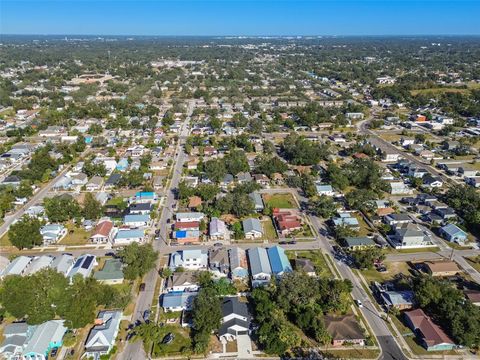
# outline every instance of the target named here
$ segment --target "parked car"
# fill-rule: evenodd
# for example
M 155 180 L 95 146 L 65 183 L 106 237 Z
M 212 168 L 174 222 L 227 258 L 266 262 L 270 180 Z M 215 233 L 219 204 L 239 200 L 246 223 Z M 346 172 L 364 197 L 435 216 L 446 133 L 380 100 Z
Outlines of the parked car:
M 145 283 L 141 283 L 139 287 L 139 291 L 145 291 L 146 285 Z
M 143 313 L 143 319 L 145 322 L 149 321 L 150 316 L 151 312 L 150 310 L 145 310 Z
M 173 333 L 171 333 L 167 334 L 164 338 L 163 337 L 162 344 L 169 344 L 174 340 L 175 336 Z
M 213 244 L 213 246 L 218 247 L 220 247 L 224 245 L 220 242 L 217 242 Z
M 59 348 L 56 347 L 52 348 L 52 349 L 50 353 L 50 357 L 54 358 L 55 357 L 56 357 L 58 350 L 58 349 Z
M 363 306 L 362 302 L 360 300 L 356 299 L 355 302 L 359 308 L 362 308 Z
M 134 336 L 137 334 L 135 332 L 131 332 L 129 333 L 128 333 L 125 340 L 128 341 Z

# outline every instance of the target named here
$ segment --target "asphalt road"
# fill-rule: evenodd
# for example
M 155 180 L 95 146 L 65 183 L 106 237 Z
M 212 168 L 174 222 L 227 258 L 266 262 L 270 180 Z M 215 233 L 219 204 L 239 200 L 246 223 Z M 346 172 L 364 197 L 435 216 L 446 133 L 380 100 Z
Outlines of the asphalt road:
M 141 319 L 144 311 L 151 308 L 154 301 L 158 301 L 158 299 L 154 299 L 154 294 L 156 283 L 158 279 L 158 270 L 160 266 L 161 257 L 165 254 L 168 246 L 167 219 L 171 217 L 172 213 L 172 207 L 175 203 L 175 198 L 173 190 L 177 188 L 180 180 L 184 163 L 186 159 L 186 155 L 183 149 L 189 130 L 188 126 L 194 107 L 190 101 L 187 112 L 187 117 L 181 128 L 174 161 L 174 167 L 171 182 L 166 186 L 164 196 L 166 197 L 159 221 L 155 228 L 160 230 L 159 240 L 153 240 L 153 248 L 158 251 L 160 255 L 158 259 L 156 268 L 151 271 L 144 277 L 145 291 L 139 293 L 137 298 L 134 312 L 132 318 L 132 322 Z M 117 359 L 122 360 L 129 360 L 146 359 L 147 355 L 142 345 L 142 341 L 127 342 L 123 351 L 118 355 Z
M 30 207 L 38 203 L 41 203 L 51 189 L 54 185 L 64 174 L 70 170 L 70 166 L 66 166 L 64 170 L 46 185 L 33 195 L 32 198 L 12 215 L 4 218 L 4 223 L 0 227 L 0 237 L 4 235 L 8 230 L 10 226 L 24 215 L 26 210 Z

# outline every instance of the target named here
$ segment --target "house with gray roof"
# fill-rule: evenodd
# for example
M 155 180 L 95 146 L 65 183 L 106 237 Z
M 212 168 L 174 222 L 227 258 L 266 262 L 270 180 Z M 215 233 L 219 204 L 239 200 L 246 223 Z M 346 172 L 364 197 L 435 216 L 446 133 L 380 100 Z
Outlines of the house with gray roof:
M 101 355 L 108 354 L 112 349 L 118 334 L 122 313 L 122 312 L 118 310 L 112 311 L 109 310 L 105 311 L 100 311 L 95 321 L 95 325 L 91 330 L 87 338 L 85 345 L 85 357 L 92 357 L 95 359 L 99 359 Z
M 26 322 L 21 322 L 17 323 L 13 323 L 6 325 L 3 331 L 3 335 L 4 339 L 0 346 L 0 354 L 2 358 L 9 359 L 21 358 L 23 348 L 26 343 L 28 338 L 31 334 L 31 327 L 28 326 Z
M 406 224 L 402 224 L 396 227 L 392 235 L 387 235 L 387 239 L 395 249 L 409 248 L 428 247 L 435 246 L 430 239 L 427 233 L 421 228 L 417 224 L 408 223 Z
M 74 264 L 74 258 L 72 255 L 68 254 L 63 254 L 61 255 L 55 257 L 55 258 L 50 265 L 50 267 L 54 269 L 58 272 L 61 273 L 66 276 L 68 273 L 72 268 Z
M 208 253 L 209 257 L 209 270 L 213 273 L 215 277 L 225 277 L 229 274 L 230 266 L 229 257 L 227 249 L 223 247 L 215 247 L 210 249 Z
M 169 292 L 161 295 L 161 305 L 165 311 L 170 311 L 174 312 L 176 311 L 191 310 L 195 298 L 198 294 L 198 292 Z
M 228 250 L 228 253 L 230 262 L 230 266 L 231 278 L 235 280 L 236 279 L 244 279 L 248 277 L 248 263 L 246 254 L 245 250 L 238 247 L 235 247 Z
M 215 217 L 213 217 L 210 222 L 209 225 L 209 232 L 210 240 L 215 241 L 220 241 L 225 240 L 229 238 L 229 233 L 226 226 L 225 222 Z
M 263 211 L 264 207 L 263 199 L 258 191 L 255 191 L 251 193 L 250 192 L 249 196 L 252 200 L 254 204 L 255 211 L 259 212 Z
M 261 223 L 259 219 L 253 218 L 247 218 L 242 221 L 242 225 L 246 239 L 254 239 L 261 238 L 263 235 L 263 228 Z
M 31 257 L 23 256 L 19 256 L 10 262 L 6 267 L 1 274 L 2 277 L 10 275 L 23 275 L 33 258 Z
M 50 320 L 35 327 L 31 335 L 24 346 L 22 354 L 24 359 L 46 360 L 51 349 L 62 347 L 62 340 L 67 330 L 63 320 Z
M 51 267 L 51 265 L 54 259 L 54 257 L 49 255 L 42 255 L 36 257 L 31 261 L 29 265 L 25 271 L 24 275 L 28 275 L 33 274 L 43 269 Z
M 268 255 L 266 249 L 261 247 L 256 247 L 248 250 L 248 256 L 250 267 L 251 276 L 252 282 L 252 286 L 255 287 L 265 285 L 269 283 L 271 279 L 272 272 Z
M 351 250 L 356 250 L 363 249 L 376 246 L 376 245 L 375 241 L 371 238 L 367 237 L 346 237 L 343 241 L 345 247 Z
M 222 302 L 222 323 L 219 329 L 218 334 L 221 341 L 235 341 L 238 335 L 244 335 L 249 334 L 250 318 L 246 302 L 241 302 L 238 297 L 225 297 Z

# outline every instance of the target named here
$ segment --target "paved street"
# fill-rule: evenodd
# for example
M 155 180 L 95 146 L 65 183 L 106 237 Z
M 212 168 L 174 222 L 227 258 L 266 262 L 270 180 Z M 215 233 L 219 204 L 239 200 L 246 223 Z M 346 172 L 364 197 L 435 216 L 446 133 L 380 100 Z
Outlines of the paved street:
M 144 281 L 146 285 L 145 291 L 140 292 L 136 300 L 136 304 L 134 313 L 132 317 L 132 322 L 142 318 L 143 311 L 151 308 L 154 301 L 158 301 L 158 299 L 154 299 L 154 294 L 156 283 L 158 279 L 158 272 L 161 257 L 165 254 L 168 246 L 167 219 L 171 217 L 172 206 L 175 202 L 175 198 L 173 189 L 176 189 L 181 178 L 182 171 L 186 156 L 183 150 L 184 145 L 189 132 L 188 126 L 194 107 L 190 101 L 187 112 L 187 117 L 183 124 L 181 129 L 175 157 L 172 178 L 170 182 L 165 189 L 165 193 L 166 199 L 158 222 L 156 228 L 160 230 L 160 240 L 153 240 L 153 246 L 160 254 L 156 268 L 151 271 L 145 276 Z M 127 343 L 122 353 L 118 355 L 118 360 L 129 360 L 146 359 L 147 357 L 142 345 L 141 341 Z

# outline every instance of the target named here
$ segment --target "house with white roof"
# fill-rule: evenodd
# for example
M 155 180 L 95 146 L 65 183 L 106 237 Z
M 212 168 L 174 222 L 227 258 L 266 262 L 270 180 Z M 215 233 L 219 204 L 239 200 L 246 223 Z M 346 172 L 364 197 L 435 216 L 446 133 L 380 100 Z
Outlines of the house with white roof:
M 47 224 L 40 228 L 40 234 L 42 235 L 43 239 L 43 244 L 46 246 L 57 243 L 60 240 L 65 236 L 66 236 L 68 230 L 62 225 L 60 224 Z
M 43 256 L 38 256 L 33 259 L 25 271 L 24 275 L 28 275 L 33 274 L 43 269 L 51 267 L 51 265 L 54 259 L 54 257 L 49 255 L 41 255 Z
M 265 285 L 269 283 L 271 279 L 272 272 L 268 255 L 266 249 L 261 247 L 257 247 L 248 250 L 248 256 L 250 265 L 250 269 L 252 282 L 252 286 L 255 287 Z
M 200 222 L 205 216 L 203 213 L 199 212 L 178 212 L 180 213 L 176 213 L 175 217 L 178 222 Z
M 98 264 L 94 255 L 84 254 L 77 259 L 72 269 L 68 272 L 67 276 L 72 280 L 74 276 L 78 274 L 86 278 L 90 276 L 92 272 L 94 267 Z
M 207 250 L 195 249 L 187 250 L 182 250 L 174 252 L 170 256 L 169 266 L 171 270 L 175 270 L 180 267 L 189 270 L 206 270 L 208 265 L 208 255 Z
M 22 352 L 23 358 L 27 360 L 31 359 L 40 360 L 46 360 L 51 349 L 62 347 L 62 340 L 68 328 L 64 326 L 64 320 L 50 320 L 35 327 L 31 336 L 27 341 Z
M 32 260 L 33 259 L 32 257 L 24 256 L 19 256 L 10 262 L 0 275 L 3 277 L 10 275 L 24 275 L 25 272 L 28 266 Z

